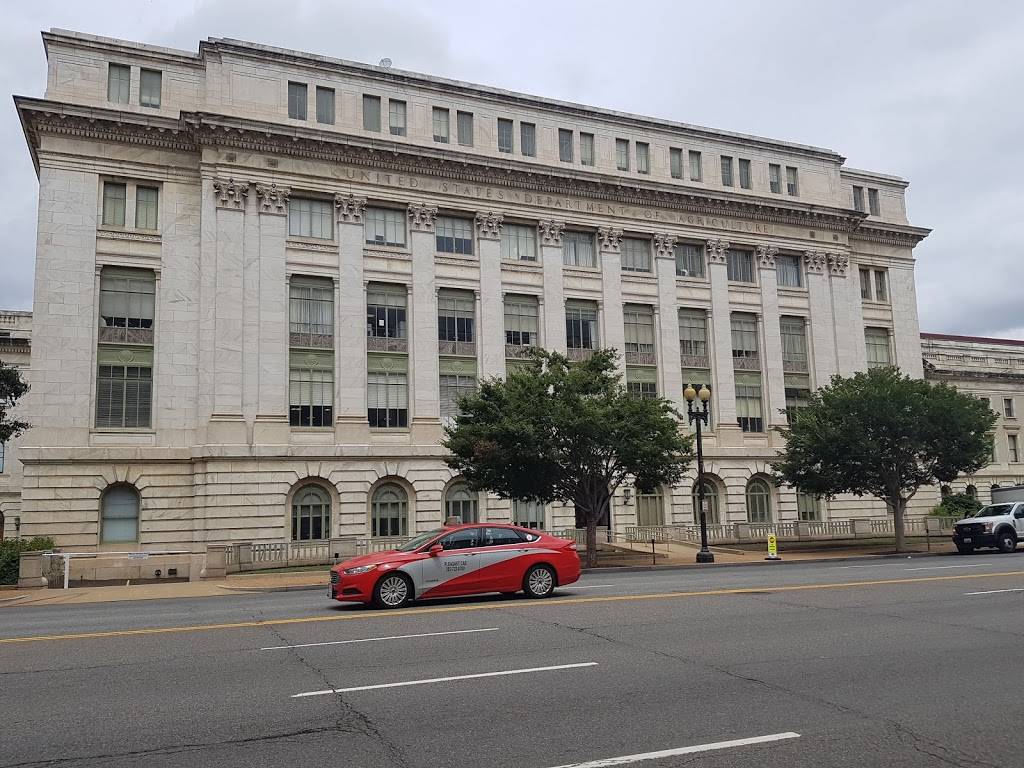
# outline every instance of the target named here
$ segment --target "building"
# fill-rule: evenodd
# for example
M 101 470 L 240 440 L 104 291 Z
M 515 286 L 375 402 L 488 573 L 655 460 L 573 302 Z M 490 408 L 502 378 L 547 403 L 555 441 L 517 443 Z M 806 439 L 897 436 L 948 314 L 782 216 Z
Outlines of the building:
M 993 454 L 991 463 L 972 475 L 966 475 L 947 485 L 932 489 L 929 502 L 936 505 L 948 492 L 973 494 L 983 503 L 991 502 L 991 489 L 1000 486 L 1024 484 L 1024 465 L 1021 461 L 1024 448 L 1024 436 L 1019 433 L 1018 409 L 1024 408 L 1024 341 L 929 333 L 921 333 L 921 339 L 925 379 L 946 382 L 969 394 L 985 399 L 998 417 L 993 436 Z
M 0 539 L 18 535 L 20 531 L 20 504 L 22 480 L 22 466 L 18 454 L 19 445 L 24 438 L 17 438 L 5 443 L 0 441 Z M 26 378 L 30 361 L 31 347 L 31 312 L 0 310 L 0 362 L 18 367 Z M 24 418 L 25 408 L 19 407 L 15 416 Z
M 860 498 L 823 502 L 768 483 L 765 474 L 789 410 L 829 376 L 893 362 L 915 376 L 922 373 L 912 249 L 929 231 L 908 224 L 901 178 L 844 167 L 844 158 L 831 150 L 660 120 L 228 39 L 205 39 L 194 53 L 60 31 L 43 33 L 48 69 L 46 97 L 15 99 L 40 183 L 31 409 L 36 426 L 21 451 L 26 470 L 21 525 L 28 534 L 53 534 L 64 546 L 201 546 L 206 542 L 404 535 L 428 529 L 451 515 L 566 528 L 575 524 L 573 511 L 474 495 L 445 467 L 438 441 L 459 394 L 485 376 L 501 376 L 537 343 L 581 359 L 601 345 L 620 349 L 628 387 L 640 396 L 660 392 L 680 405 L 686 381 L 712 383 L 714 423 L 706 447 L 712 520 L 726 522 L 882 515 L 885 507 Z M 616 498 L 610 525 L 693 522 L 692 482 L 638 499 L 630 488 Z

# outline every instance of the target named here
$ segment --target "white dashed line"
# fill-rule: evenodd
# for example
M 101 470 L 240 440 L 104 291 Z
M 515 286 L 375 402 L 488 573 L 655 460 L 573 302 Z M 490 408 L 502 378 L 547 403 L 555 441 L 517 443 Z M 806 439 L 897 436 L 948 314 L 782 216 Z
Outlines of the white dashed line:
M 417 638 L 453 635 L 498 631 L 499 628 L 480 628 L 463 630 L 413 634 L 394 636 L 387 636 L 335 641 L 279 646 L 260 648 L 261 651 L 279 650 L 322 646 L 339 645 Z
M 800 734 L 793 732 L 786 732 L 774 734 L 691 746 L 603 759 L 587 762 L 561 765 L 554 768 L 603 768 L 684 755 L 713 751 L 799 738 Z
M 904 569 L 907 571 L 942 570 L 943 569 L 955 569 L 964 568 L 981 567 L 992 563 L 981 563 L 960 565 L 940 566 L 910 568 Z
M 1009 589 L 1005 589 L 984 591 L 965 593 L 966 596 L 985 595 L 1018 592 L 1024 592 L 1024 588 L 1011 588 Z

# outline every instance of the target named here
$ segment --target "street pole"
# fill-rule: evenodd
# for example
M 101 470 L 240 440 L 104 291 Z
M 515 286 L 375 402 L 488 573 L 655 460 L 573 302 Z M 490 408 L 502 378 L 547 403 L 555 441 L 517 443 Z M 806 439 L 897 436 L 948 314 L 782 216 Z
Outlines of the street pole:
M 708 424 L 710 391 L 706 385 L 701 385 L 699 392 L 690 384 L 684 392 L 684 396 L 687 401 L 687 412 L 690 424 L 696 423 L 697 467 L 697 491 L 699 511 L 699 520 L 701 540 L 701 547 L 696 556 L 696 563 L 714 563 L 714 556 L 708 547 L 707 532 L 707 526 L 704 493 L 705 495 L 702 438 L 702 424 Z M 693 404 L 698 398 L 701 402 L 701 407 L 695 411 Z

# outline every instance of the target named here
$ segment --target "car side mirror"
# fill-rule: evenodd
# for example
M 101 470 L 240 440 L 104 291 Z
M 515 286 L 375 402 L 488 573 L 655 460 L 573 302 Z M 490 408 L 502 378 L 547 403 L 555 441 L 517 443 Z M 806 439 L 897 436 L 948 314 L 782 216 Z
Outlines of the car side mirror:
M 1015 512 L 1014 517 L 1018 519 L 1024 518 L 1024 510 L 1019 510 Z
M 443 546 L 439 544 L 434 544 L 429 548 L 428 552 L 431 557 L 435 557 L 443 552 Z

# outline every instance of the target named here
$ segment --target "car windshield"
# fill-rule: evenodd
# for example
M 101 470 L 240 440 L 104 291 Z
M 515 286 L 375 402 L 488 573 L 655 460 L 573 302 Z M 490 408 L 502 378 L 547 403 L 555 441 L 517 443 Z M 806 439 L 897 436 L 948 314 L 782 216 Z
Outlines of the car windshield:
M 996 504 L 983 507 L 972 515 L 970 516 L 980 518 L 985 517 L 1000 516 L 1010 514 L 1014 504 Z
M 395 551 L 406 552 L 411 552 L 421 547 L 432 539 L 444 533 L 446 529 L 438 528 L 421 534 L 413 538 L 400 547 Z

